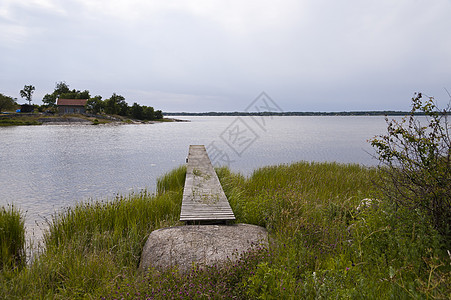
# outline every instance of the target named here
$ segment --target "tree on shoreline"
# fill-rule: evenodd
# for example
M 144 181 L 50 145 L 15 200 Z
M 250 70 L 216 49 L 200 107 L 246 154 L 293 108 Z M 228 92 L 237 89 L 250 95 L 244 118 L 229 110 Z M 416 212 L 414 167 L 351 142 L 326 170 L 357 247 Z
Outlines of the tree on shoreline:
M 86 110 L 91 113 L 96 114 L 102 113 L 104 110 L 104 103 L 101 96 L 98 95 L 94 97 L 89 99 L 88 100 L 86 104 Z
M 60 81 L 62 82 L 57 82 L 55 85 L 55 89 L 53 93 L 56 97 L 60 97 L 63 94 L 68 93 L 70 92 L 69 85 L 67 85 L 65 81 Z
M 126 102 L 124 97 L 121 95 L 117 95 L 116 93 L 112 93 L 114 94 L 108 99 L 104 100 L 104 105 L 105 113 L 110 114 L 114 114 L 124 116 L 128 115 L 127 114 L 128 106 Z
M 15 109 L 14 108 L 17 104 L 13 98 L 2 94 L 0 92 L 0 112 L 3 110 Z
M 29 102 L 29 105 L 31 105 L 32 97 L 33 92 L 35 91 L 35 87 L 31 85 L 26 85 L 25 84 L 24 89 L 20 90 L 20 93 L 21 97 L 27 99 L 25 100 Z
M 54 91 L 50 94 L 46 94 L 43 98 L 42 101 L 46 107 L 52 108 L 56 107 L 56 102 L 58 98 L 65 99 L 88 99 L 86 106 L 86 111 L 93 114 L 98 114 L 103 113 L 128 117 L 140 120 L 154 120 L 163 119 L 163 114 L 161 110 L 156 110 L 151 106 L 142 106 L 135 102 L 132 106 L 129 106 L 124 97 L 115 93 L 110 98 L 103 100 L 101 96 L 98 95 L 91 98 L 89 90 L 80 91 L 75 89 L 71 90 L 66 82 L 62 81 L 56 83 Z
M 88 100 L 87 106 L 87 110 L 95 113 L 94 103 L 99 107 L 103 107 L 105 113 L 108 114 L 114 114 L 126 117 L 128 117 L 140 120 L 156 120 L 164 118 L 161 110 L 155 111 L 152 106 L 142 106 L 135 102 L 134 102 L 132 106 L 129 106 L 122 95 L 118 95 L 114 93 L 110 98 L 103 101 L 103 106 L 100 99 L 96 100 Z

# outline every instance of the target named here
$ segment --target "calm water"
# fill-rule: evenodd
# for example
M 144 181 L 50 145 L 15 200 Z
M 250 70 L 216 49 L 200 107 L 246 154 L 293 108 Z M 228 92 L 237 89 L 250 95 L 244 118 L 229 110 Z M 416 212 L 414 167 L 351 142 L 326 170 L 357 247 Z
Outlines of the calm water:
M 143 189 L 154 191 L 156 178 L 168 171 L 184 163 L 190 143 L 207 145 L 209 154 L 215 164 L 228 164 L 232 170 L 248 175 L 260 166 L 305 160 L 310 161 L 333 161 L 373 165 L 377 163 L 368 152 L 372 151 L 366 140 L 385 131 L 386 125 L 383 117 L 269 117 L 255 119 L 250 117 L 184 117 L 188 122 L 141 125 L 100 126 L 66 125 L 15 127 L 0 128 L 0 206 L 13 203 L 26 213 L 26 223 L 29 233 L 34 232 L 39 236 L 44 226 L 44 220 L 60 209 L 91 198 L 101 200 L 114 198 L 118 194 L 125 194 Z

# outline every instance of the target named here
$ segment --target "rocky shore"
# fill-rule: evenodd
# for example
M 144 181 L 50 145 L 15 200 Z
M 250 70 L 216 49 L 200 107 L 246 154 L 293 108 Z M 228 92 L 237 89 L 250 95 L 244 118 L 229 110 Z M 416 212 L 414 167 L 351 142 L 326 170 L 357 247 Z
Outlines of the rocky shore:
M 93 125 L 110 124 L 114 125 L 125 124 L 151 124 L 161 122 L 188 122 L 185 120 L 181 120 L 170 118 L 165 118 L 160 120 L 146 121 L 136 120 L 124 118 L 118 116 L 104 115 L 76 114 L 72 115 L 64 115 L 40 113 L 10 113 L 6 114 L 0 114 L 0 126 L 9 126 L 32 125 Z

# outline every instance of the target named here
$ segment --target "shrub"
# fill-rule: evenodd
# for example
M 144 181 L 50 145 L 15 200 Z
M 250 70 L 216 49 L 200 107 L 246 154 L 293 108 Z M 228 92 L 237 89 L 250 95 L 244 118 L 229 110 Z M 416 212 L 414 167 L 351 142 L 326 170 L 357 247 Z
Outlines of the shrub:
M 451 197 L 451 171 L 450 167 L 451 143 L 449 132 L 450 128 L 447 118 L 450 109 L 439 110 L 432 97 L 423 100 L 422 93 L 417 93 L 412 99 L 412 108 L 409 115 L 403 118 L 401 122 L 385 119 L 388 125 L 387 134 L 375 137 L 370 141 L 382 166 L 381 171 L 383 178 L 381 189 L 390 201 L 394 202 L 397 206 L 413 210 L 417 210 L 429 217 L 430 222 L 445 239 L 449 249 L 450 243 Z M 426 124 L 421 124 L 418 113 L 425 114 Z

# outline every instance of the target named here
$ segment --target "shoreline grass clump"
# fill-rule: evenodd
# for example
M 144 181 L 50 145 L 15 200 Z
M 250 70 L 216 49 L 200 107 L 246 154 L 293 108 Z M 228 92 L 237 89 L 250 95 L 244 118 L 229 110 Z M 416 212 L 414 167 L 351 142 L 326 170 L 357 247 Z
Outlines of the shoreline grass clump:
M 0 270 L 22 267 L 26 262 L 25 239 L 25 234 L 24 217 L 22 213 L 12 205 L 0 208 Z
M 55 215 L 49 225 L 49 229 L 44 234 L 44 246 L 38 258 L 29 266 L 12 277 L 0 273 L 0 299 L 19 298 L 61 298 L 65 299 L 84 298 L 88 295 L 95 295 L 119 274 L 126 274 L 132 277 L 136 272 L 141 252 L 147 237 L 151 231 L 159 228 L 178 224 L 178 217 L 182 198 L 185 167 L 180 167 L 166 175 L 162 181 L 172 180 L 172 184 L 165 184 L 166 188 L 164 193 L 158 192 L 154 194 L 144 191 L 124 197 L 120 196 L 111 201 L 93 201 L 79 204 Z M 178 176 L 182 178 L 176 179 L 172 178 Z

